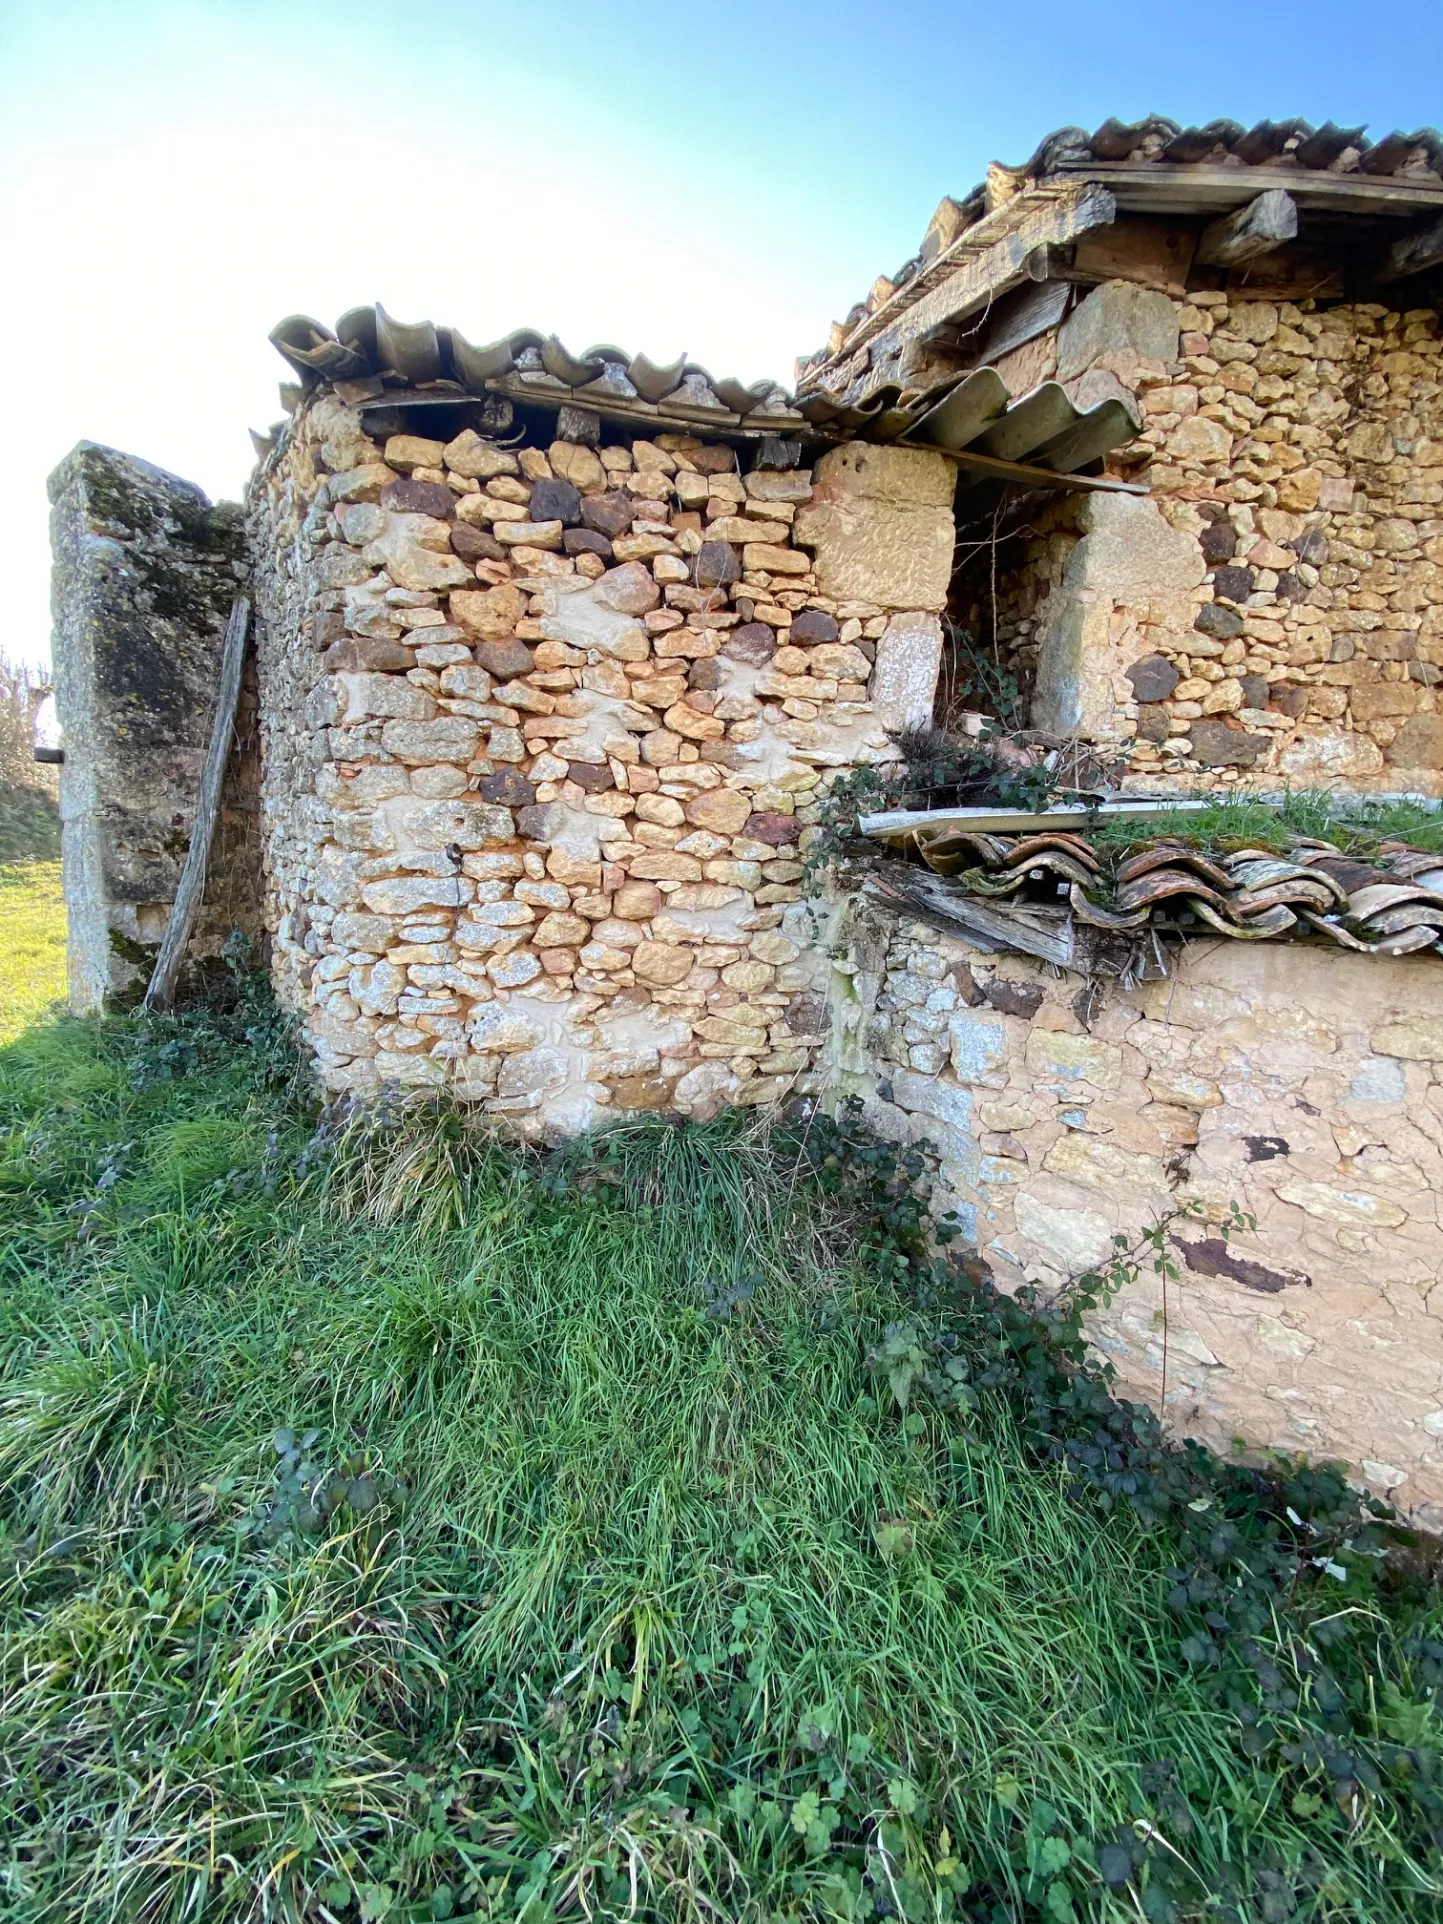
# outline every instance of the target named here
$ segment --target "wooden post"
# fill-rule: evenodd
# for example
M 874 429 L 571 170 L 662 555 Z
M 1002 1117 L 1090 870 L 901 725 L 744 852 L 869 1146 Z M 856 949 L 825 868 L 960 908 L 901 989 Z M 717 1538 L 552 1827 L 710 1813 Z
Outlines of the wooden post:
M 191 932 L 203 896 L 208 860 L 218 815 L 223 783 L 231 747 L 249 629 L 250 601 L 240 595 L 234 600 L 224 638 L 214 721 L 200 786 L 192 833 L 173 906 L 142 1005 L 147 1012 L 169 1009 Z

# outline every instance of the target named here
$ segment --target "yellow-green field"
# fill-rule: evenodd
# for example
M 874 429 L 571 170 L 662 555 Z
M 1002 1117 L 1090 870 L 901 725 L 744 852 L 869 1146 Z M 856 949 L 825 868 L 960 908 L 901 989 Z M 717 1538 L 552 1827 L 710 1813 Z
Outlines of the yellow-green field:
M 65 995 L 65 917 L 61 889 L 61 865 L 56 861 L 0 866 L 0 1044 L 9 1041 L 26 1028 L 45 1017 Z

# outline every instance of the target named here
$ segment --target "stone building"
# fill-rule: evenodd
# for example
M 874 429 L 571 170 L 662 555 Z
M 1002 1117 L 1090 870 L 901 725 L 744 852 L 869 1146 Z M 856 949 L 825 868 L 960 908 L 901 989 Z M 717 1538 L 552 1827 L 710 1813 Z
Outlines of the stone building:
M 837 771 L 892 758 L 900 731 L 952 718 L 963 645 L 1015 680 L 1039 730 L 1106 748 L 1126 793 L 1301 786 L 1443 795 L 1443 380 L 1443 143 L 1431 132 L 1367 142 L 1358 129 L 1147 123 L 1054 134 L 1027 163 L 938 208 L 918 252 L 798 364 L 796 393 L 524 332 L 478 348 L 460 332 L 357 308 L 331 328 L 292 316 L 271 337 L 295 374 L 248 491 L 243 545 L 198 550 L 185 484 L 83 448 L 57 474 L 57 653 L 67 757 L 67 887 L 84 940 L 75 994 L 91 1005 L 155 940 L 188 828 L 183 787 L 209 716 L 204 670 L 178 681 L 159 856 L 144 875 L 106 852 L 107 825 L 138 812 L 109 749 L 122 695 L 99 667 L 119 596 L 166 619 L 124 626 L 136 651 L 205 663 L 238 580 L 254 598 L 260 778 L 234 781 L 231 846 L 213 866 L 203 945 L 237 876 L 260 864 L 271 969 L 331 1091 L 451 1090 L 523 1135 L 584 1129 L 641 1109 L 685 1113 L 857 1092 L 880 1129 L 939 1143 L 948 1194 L 1002 1280 L 1059 1283 L 1183 1198 L 1217 1221 L 1237 1201 L 1258 1227 L 1229 1245 L 1198 1224 L 1169 1318 L 1165 1385 L 1159 1307 L 1145 1288 L 1120 1296 L 1096 1332 L 1127 1385 L 1209 1440 L 1344 1454 L 1372 1486 L 1443 1522 L 1443 1352 L 1438 1199 L 1443 1190 L 1443 1027 L 1439 955 L 1350 954 L 1292 942 L 1184 944 L 1168 980 L 1091 992 L 1021 956 L 991 953 L 878 905 L 802 894 L 802 857 L 821 791 Z M 211 566 L 190 624 L 152 565 L 166 540 L 186 579 Z

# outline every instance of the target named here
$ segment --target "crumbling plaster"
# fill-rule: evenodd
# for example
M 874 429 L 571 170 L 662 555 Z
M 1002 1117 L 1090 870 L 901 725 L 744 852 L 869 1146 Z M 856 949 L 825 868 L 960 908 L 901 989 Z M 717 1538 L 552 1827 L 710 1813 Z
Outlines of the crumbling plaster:
M 1092 1338 L 1117 1370 L 1122 1393 L 1162 1403 L 1164 1326 L 1167 1338 L 1166 1414 L 1175 1428 L 1226 1452 L 1239 1437 L 1251 1447 L 1343 1458 L 1361 1483 L 1443 1527 L 1443 1296 L 1439 1296 L 1443 1178 L 1443 1033 L 1436 959 L 1356 957 L 1289 944 L 1190 943 L 1169 979 L 1099 995 L 1022 957 L 980 955 L 961 939 L 866 908 L 831 933 L 833 1026 L 826 1064 L 837 1089 L 862 1096 L 871 1124 L 894 1139 L 931 1141 L 941 1153 L 940 1207 L 954 1209 L 1006 1288 L 1032 1281 L 1049 1292 L 1110 1256 L 1118 1232 L 1130 1239 L 1183 1204 L 1200 1212 L 1172 1226 L 1180 1268 L 1164 1313 L 1160 1280 L 1149 1268 L 1092 1319 Z M 1224 1242 L 1219 1231 L 1234 1203 L 1257 1224 Z

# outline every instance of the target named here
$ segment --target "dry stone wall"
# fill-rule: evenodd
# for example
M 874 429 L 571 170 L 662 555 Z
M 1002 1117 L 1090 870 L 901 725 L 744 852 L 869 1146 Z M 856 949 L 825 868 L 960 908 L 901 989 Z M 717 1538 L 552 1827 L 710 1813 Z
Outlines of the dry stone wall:
M 1150 499 L 1090 496 L 1056 499 L 1030 516 L 1023 555 L 960 614 L 1035 689 L 1038 726 L 1130 745 L 1134 775 L 1151 785 L 1178 775 L 1190 784 L 1443 790 L 1443 365 L 1437 312 L 1361 303 L 1259 300 L 1203 291 L 1182 299 L 1119 282 L 1093 291 L 1058 331 L 1055 369 L 1081 399 L 1111 378 L 1136 397 L 1143 429 L 1124 461 L 1148 452 Z
M 694 1115 L 811 1090 L 825 1004 L 800 889 L 800 841 L 826 773 L 888 754 L 890 730 L 930 717 L 951 546 L 951 466 L 928 452 L 837 449 L 810 471 L 740 470 L 734 449 L 682 434 L 593 446 L 565 440 L 506 449 L 468 429 L 446 443 L 408 433 L 372 440 L 358 411 L 327 393 L 307 401 L 255 479 L 249 503 L 261 609 L 267 871 L 279 990 L 299 1013 L 328 1088 L 449 1087 L 521 1130 L 580 1130 L 619 1110 L 666 1107 Z
M 1285 944 L 1190 944 L 1170 979 L 1104 994 L 1020 957 L 984 955 L 926 926 L 866 912 L 832 930 L 834 1023 L 826 1063 L 837 1088 L 862 1095 L 872 1124 L 896 1140 L 930 1139 L 942 1152 L 943 1194 L 1006 1288 L 1033 1281 L 1049 1291 L 1109 1256 L 1117 1232 L 1132 1238 L 1181 1203 L 1196 1202 L 1203 1216 L 1174 1226 L 1180 1272 L 1164 1310 L 1159 1280 L 1150 1271 L 1096 1317 L 1092 1338 L 1119 1371 L 1121 1392 L 1164 1407 L 1173 1426 L 1226 1452 L 1234 1442 L 1347 1460 L 1358 1480 L 1436 1529 L 1443 1526 L 1443 1233 L 1443 1031 L 1436 961 L 1349 956 Z M 1224 1241 L 1220 1229 L 1235 1202 L 1257 1227 Z

